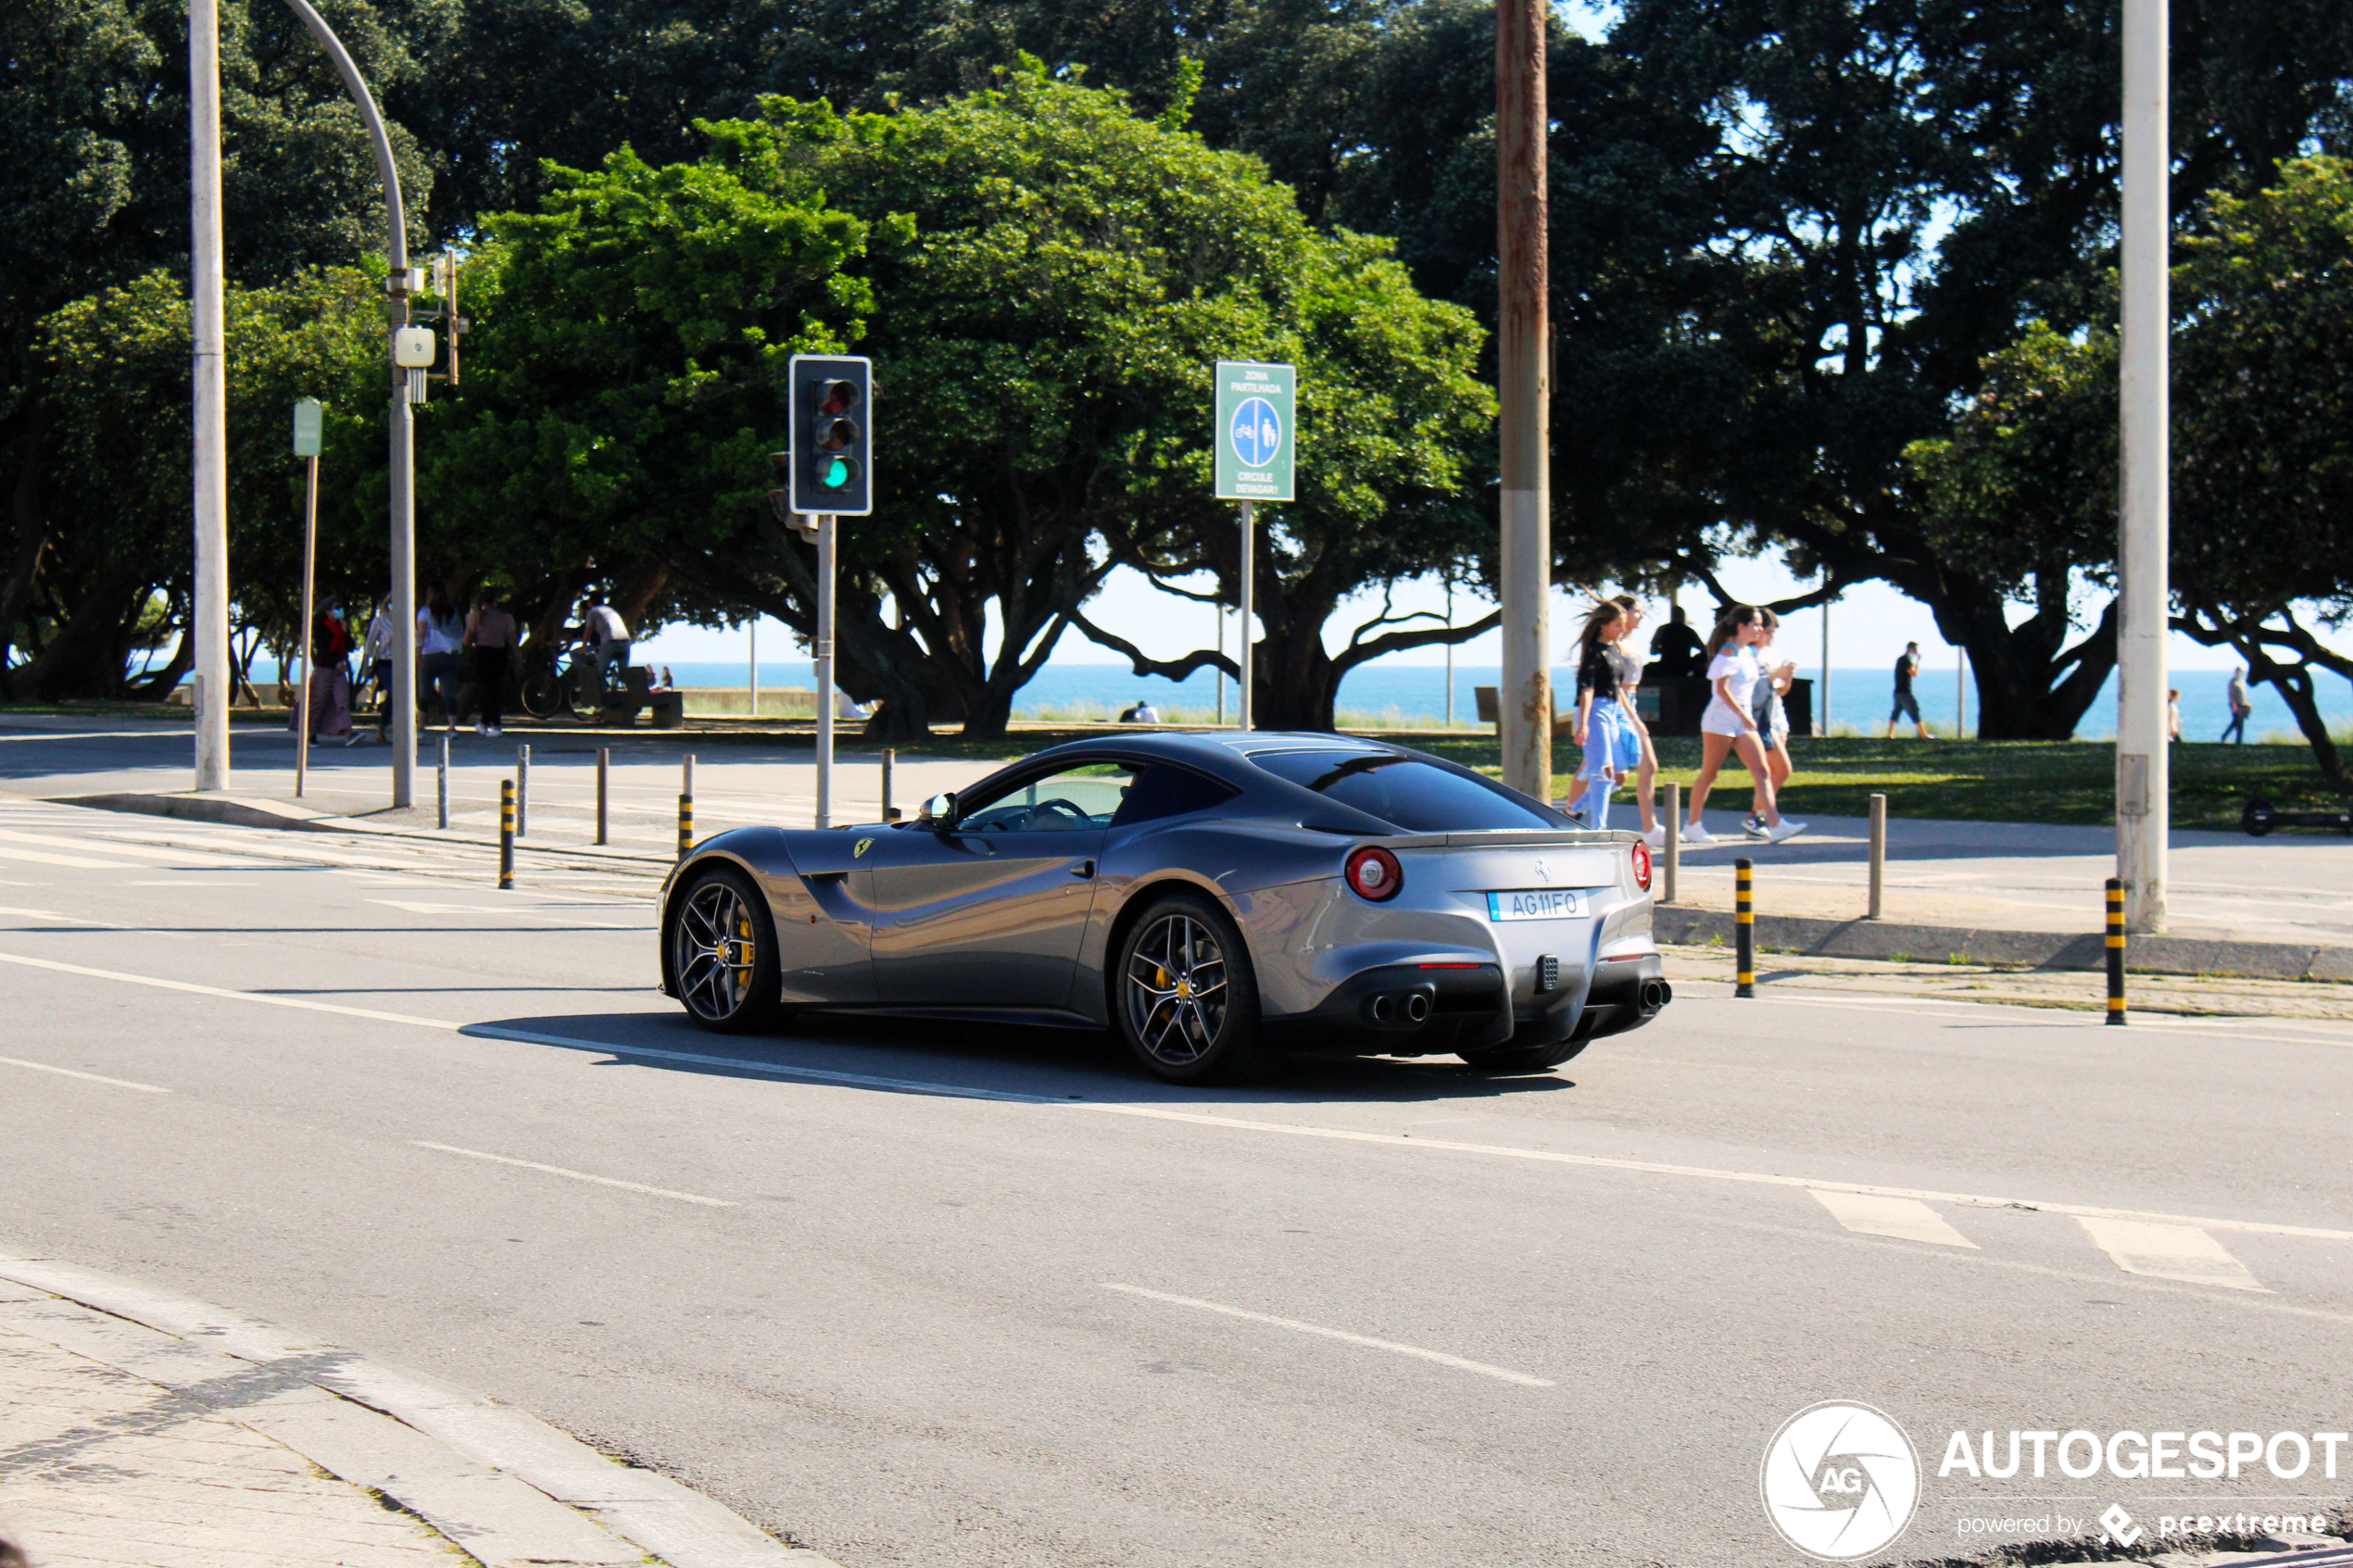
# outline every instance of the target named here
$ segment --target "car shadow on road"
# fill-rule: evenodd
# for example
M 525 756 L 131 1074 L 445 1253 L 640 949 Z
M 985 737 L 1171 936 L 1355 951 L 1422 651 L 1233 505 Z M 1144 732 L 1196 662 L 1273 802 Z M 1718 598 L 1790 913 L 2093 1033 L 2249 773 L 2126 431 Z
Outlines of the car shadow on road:
M 703 1032 L 680 1014 L 593 1011 L 508 1017 L 466 1025 L 464 1035 L 550 1048 L 610 1053 L 616 1064 L 750 1079 L 804 1079 L 881 1092 L 1214 1108 L 1225 1111 L 1316 1103 L 1407 1103 L 1561 1092 L 1578 1086 L 1559 1071 L 1510 1074 L 1472 1069 L 1451 1056 L 1417 1059 L 1303 1052 L 1280 1059 L 1257 1079 L 1238 1086 L 1196 1087 L 1158 1083 L 1130 1062 L 1115 1038 L 1097 1031 L 846 1015 L 805 1016 L 777 1034 L 729 1036 Z

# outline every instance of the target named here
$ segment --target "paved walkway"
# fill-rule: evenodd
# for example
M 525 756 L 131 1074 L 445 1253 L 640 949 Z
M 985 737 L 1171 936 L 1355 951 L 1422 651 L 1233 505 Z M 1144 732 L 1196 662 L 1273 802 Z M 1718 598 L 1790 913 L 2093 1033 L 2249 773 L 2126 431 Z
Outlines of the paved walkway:
M 472 1561 L 416 1515 L 385 1507 L 365 1489 L 329 1474 L 283 1444 L 195 1398 L 51 1343 L 42 1329 L 88 1329 L 103 1316 L 0 1281 L 0 1538 L 13 1539 L 38 1568 L 450 1568 Z

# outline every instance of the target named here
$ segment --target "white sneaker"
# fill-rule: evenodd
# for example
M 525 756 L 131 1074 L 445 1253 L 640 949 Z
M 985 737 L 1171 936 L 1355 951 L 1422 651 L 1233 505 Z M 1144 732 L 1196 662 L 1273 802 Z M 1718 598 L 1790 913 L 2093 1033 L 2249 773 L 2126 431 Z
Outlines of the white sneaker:
M 497 726 L 491 726 L 484 733 L 489 736 L 496 737 L 503 734 L 503 729 Z
M 1801 834 L 1807 830 L 1808 823 L 1785 818 L 1777 825 L 1771 828 L 1765 837 L 1768 843 L 1779 843 Z
M 474 733 L 478 735 L 487 735 L 493 733 L 483 723 L 479 721 L 474 725 Z
M 1686 822 L 1680 832 L 1680 843 L 1702 844 L 1714 842 L 1716 836 L 1707 830 L 1703 823 Z
M 1666 841 L 1666 831 L 1664 825 L 1659 825 L 1644 831 L 1642 836 L 1646 845 L 1653 849 L 1664 849 Z

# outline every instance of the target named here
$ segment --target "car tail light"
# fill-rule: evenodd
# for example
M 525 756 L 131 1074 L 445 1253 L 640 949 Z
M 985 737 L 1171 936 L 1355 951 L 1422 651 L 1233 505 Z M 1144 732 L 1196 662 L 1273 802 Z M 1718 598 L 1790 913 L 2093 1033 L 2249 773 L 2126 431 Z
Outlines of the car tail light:
M 1653 876 L 1653 856 L 1647 844 L 1639 840 L 1631 846 L 1632 865 L 1635 881 L 1640 890 L 1648 891 L 1651 887 Z
M 1352 852 L 1345 862 L 1344 877 L 1352 891 L 1368 901 L 1386 901 L 1395 897 L 1402 888 L 1402 869 L 1395 856 L 1389 850 L 1376 847 L 1362 847 Z

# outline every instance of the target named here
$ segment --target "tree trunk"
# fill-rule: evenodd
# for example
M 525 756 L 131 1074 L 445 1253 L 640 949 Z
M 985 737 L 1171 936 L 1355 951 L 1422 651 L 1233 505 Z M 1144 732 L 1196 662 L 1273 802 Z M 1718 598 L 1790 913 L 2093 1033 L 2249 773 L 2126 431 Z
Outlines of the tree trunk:
M 127 603 L 144 608 L 150 587 L 145 568 L 116 567 L 92 581 L 73 614 L 31 663 L 18 673 L 15 687 L 45 703 L 74 699 L 114 699 L 121 696 L 125 674 L 126 626 L 135 622 L 135 611 L 126 615 Z

